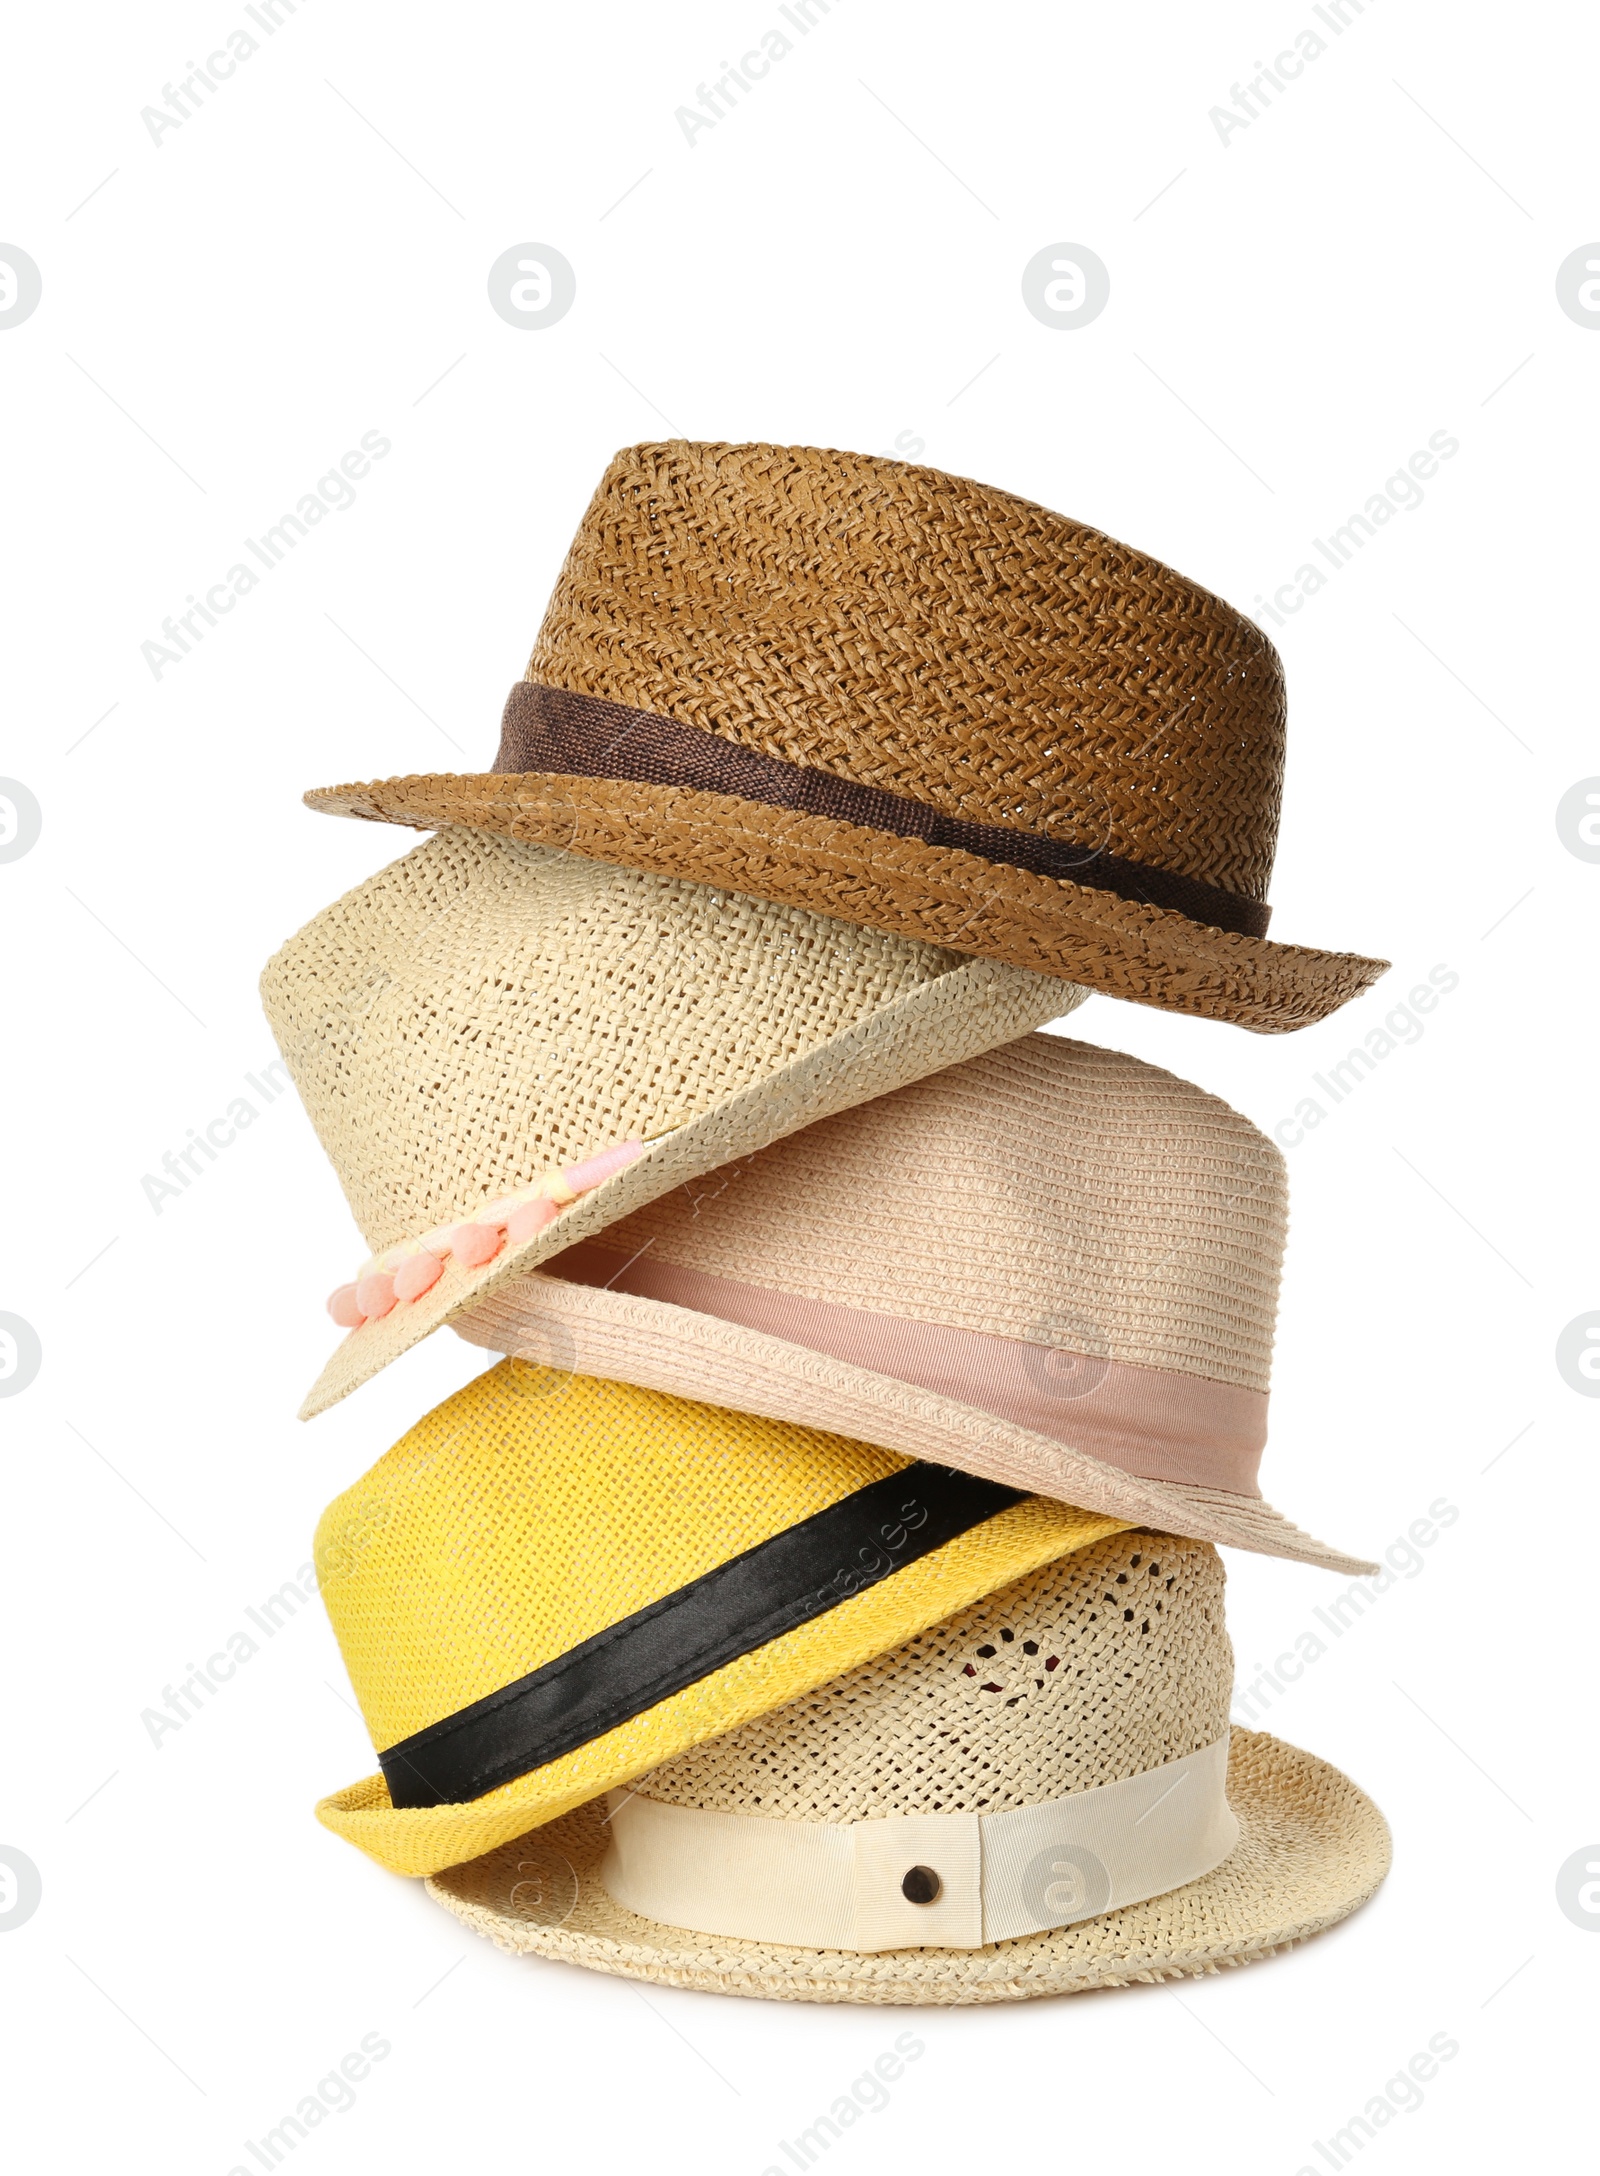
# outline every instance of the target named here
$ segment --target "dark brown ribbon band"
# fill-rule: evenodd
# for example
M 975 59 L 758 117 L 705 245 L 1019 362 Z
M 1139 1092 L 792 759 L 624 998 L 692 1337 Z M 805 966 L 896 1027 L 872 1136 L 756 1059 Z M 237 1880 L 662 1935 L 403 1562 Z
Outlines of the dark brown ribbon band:
M 937 847 L 959 849 L 991 862 L 1109 892 L 1122 899 L 1174 910 L 1197 922 L 1232 933 L 1264 938 L 1271 912 L 1266 904 L 1189 876 L 1040 834 L 952 817 L 923 802 L 748 749 L 718 734 L 596 697 L 519 681 L 508 696 L 494 771 L 499 775 L 553 774 L 690 789 L 722 794 L 844 822 Z

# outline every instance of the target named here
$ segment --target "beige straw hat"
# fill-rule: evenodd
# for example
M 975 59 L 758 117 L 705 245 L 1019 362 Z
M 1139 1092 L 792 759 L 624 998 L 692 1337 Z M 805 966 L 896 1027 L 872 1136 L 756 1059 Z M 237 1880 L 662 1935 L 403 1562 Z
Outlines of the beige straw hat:
M 415 775 L 321 789 L 305 797 L 318 810 L 429 829 L 459 823 L 796 906 L 1054 975 L 1138 1001 L 1276 1032 L 1325 1017 L 1377 978 L 1382 961 L 1267 941 L 1267 902 L 1283 780 L 1285 697 L 1278 655 L 1253 622 L 1157 560 L 1009 493 L 933 470 L 846 452 L 678 441 L 627 448 L 613 459 L 579 528 L 527 667 L 507 702 L 491 774 Z
M 1352 1573 L 1377 1568 L 1312 1539 L 1263 1500 L 1257 1483 L 1287 1210 L 1284 1159 L 1265 1135 L 1214 1096 L 1130 1055 L 1034 1033 L 817 1124 L 669 1193 L 495 1292 L 453 1324 L 463 1337 L 492 1349 L 843 1434 L 1131 1521 Z
M 661 1984 L 777 1999 L 919 2005 L 995 2002 L 1199 1973 L 1268 1955 L 1344 1918 L 1374 1892 L 1390 1864 L 1388 1829 L 1373 1802 L 1336 1769 L 1267 1735 L 1228 1728 L 1233 1656 L 1224 1626 L 1221 1564 L 1209 1545 L 1126 1531 L 1044 1564 L 902 1645 L 781 1708 L 671 1759 L 632 1785 L 429 1879 L 429 1892 L 468 1925 L 506 1948 Z
M 306 1400 L 304 1418 L 326 1409 L 497 1283 L 676 1187 L 820 1118 L 1008 1040 L 1080 1004 L 1085 993 L 1059 981 L 808 912 L 455 828 L 413 850 L 316 917 L 267 964 L 261 990 L 273 1032 L 371 1253 L 363 1266 L 352 1260 L 329 1308 L 350 1330 Z

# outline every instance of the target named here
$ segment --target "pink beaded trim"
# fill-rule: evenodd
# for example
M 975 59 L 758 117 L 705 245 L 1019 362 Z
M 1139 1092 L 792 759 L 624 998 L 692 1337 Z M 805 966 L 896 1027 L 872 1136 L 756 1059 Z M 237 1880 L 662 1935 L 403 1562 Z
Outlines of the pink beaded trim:
M 351 1330 L 389 1315 L 397 1305 L 416 1301 L 439 1281 L 447 1254 L 469 1270 L 493 1261 L 508 1241 L 514 1245 L 534 1238 L 557 1218 L 562 1209 L 637 1159 L 645 1150 L 646 1142 L 632 1138 L 487 1204 L 466 1221 L 436 1228 L 416 1240 L 403 1241 L 367 1261 L 356 1280 L 336 1288 L 326 1305 L 337 1324 Z

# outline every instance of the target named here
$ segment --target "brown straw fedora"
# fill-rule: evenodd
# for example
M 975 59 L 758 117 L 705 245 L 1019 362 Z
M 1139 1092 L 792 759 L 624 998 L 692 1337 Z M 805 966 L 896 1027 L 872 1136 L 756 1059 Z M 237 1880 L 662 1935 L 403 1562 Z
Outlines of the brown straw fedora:
M 1261 1132 L 1215 1097 L 1130 1055 L 1034 1033 L 820 1123 L 669 1194 L 495 1291 L 452 1326 L 480 1346 L 863 1439 L 1134 1522 L 1352 1573 L 1377 1569 L 1307 1536 L 1263 1500 L 1257 1487 L 1286 1216 L 1284 1158 Z
M 1268 638 L 1239 612 L 1152 558 L 1007 492 L 922 467 L 818 448 L 673 442 L 625 448 L 608 468 L 568 555 L 523 680 L 510 692 L 492 774 L 406 776 L 309 792 L 313 809 L 426 829 L 459 823 L 796 906 L 1080 983 L 1128 999 L 1275 1032 L 1321 1019 L 1369 985 L 1385 962 L 1267 941 L 1267 898 L 1282 792 L 1285 704 L 1281 665 Z
M 1084 993 L 1058 981 L 814 914 L 456 827 L 421 845 L 317 916 L 267 964 L 261 990 L 270 1025 L 371 1252 L 329 1304 L 348 1331 L 302 1408 L 306 1418 L 330 1406 L 497 1283 L 678 1186 L 822 1117 L 1013 1038 L 1081 1002 Z
M 917 2005 L 990 2003 L 1200 1973 L 1269 1955 L 1348 1916 L 1378 1887 L 1390 1863 L 1388 1829 L 1373 1802 L 1334 1767 L 1264 1734 L 1228 1729 L 1232 1653 L 1224 1625 L 1221 1563 L 1208 1545 L 1126 1530 L 1054 1559 L 815 1692 L 670 1759 L 632 1784 L 428 1881 L 431 1895 L 499 1946 L 649 1982 L 772 1999 Z

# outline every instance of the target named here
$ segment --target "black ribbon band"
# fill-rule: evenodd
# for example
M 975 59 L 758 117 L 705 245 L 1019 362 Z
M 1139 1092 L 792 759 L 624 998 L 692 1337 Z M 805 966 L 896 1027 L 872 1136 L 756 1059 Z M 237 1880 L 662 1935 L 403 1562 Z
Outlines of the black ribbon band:
M 468 1802 L 596 1739 L 735 1659 L 826 1612 L 1022 1500 L 1022 1492 L 963 1473 L 917 1464 L 874 1482 L 641 1609 L 498 1691 L 409 1737 L 379 1756 L 393 1806 L 409 1809 Z
M 956 818 L 918 800 L 750 750 L 716 733 L 603 699 L 520 681 L 506 699 L 496 775 L 542 773 L 685 788 L 733 796 L 844 822 L 933 846 L 963 850 L 993 863 L 1106 891 L 1124 900 L 1172 909 L 1206 926 L 1258 938 L 1266 936 L 1271 910 L 1267 904 L 1193 877 L 1036 832 Z

